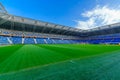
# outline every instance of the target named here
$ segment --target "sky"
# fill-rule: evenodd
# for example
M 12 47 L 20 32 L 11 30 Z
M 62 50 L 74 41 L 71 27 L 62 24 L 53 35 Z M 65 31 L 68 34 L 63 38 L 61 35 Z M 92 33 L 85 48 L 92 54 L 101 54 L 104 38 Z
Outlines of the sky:
M 5 7 L 9 14 L 14 14 L 14 15 L 26 17 L 34 19 L 41 20 L 47 22 L 49 22 L 63 25 L 77 28 L 86 30 L 89 29 L 99 27 L 104 27 L 104 25 L 112 24 L 115 23 L 120 22 L 120 0 L 0 0 L 0 1 Z

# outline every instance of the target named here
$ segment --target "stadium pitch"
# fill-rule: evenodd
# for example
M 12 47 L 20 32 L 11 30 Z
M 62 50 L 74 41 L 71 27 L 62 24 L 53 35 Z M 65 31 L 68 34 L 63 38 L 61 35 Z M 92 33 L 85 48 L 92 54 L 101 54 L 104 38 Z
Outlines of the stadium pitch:
M 100 45 L 80 44 L 50 44 L 52 45 L 46 44 L 42 44 L 38 45 L 18 45 L 4 46 L 0 47 L 0 80 L 112 80 L 119 80 L 120 78 L 119 73 L 120 75 L 120 62 L 119 64 L 120 58 L 120 46 L 116 45 Z

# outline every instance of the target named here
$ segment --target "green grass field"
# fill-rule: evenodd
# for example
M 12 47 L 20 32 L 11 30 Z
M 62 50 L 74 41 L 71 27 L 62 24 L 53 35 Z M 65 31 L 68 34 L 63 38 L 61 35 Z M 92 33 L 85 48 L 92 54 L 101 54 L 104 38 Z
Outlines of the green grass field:
M 119 64 L 120 59 L 120 46 L 116 45 L 99 45 L 79 44 L 54 44 L 50 45 L 44 44 L 40 44 L 42 45 L 19 45 L 1 46 L 0 49 L 0 80 L 120 80 L 119 73 L 120 75 L 120 67 L 119 69 L 120 63 Z

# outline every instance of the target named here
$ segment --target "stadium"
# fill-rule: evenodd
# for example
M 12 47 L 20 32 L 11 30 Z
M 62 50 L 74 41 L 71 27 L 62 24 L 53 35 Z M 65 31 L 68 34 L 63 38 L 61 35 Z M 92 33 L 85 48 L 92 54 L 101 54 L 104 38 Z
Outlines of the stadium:
M 103 27 L 93 28 L 95 29 L 84 30 L 67 26 L 42 21 L 18 16 L 12 15 L 7 12 L 5 8 L 1 3 L 0 6 L 0 80 L 119 80 L 120 78 L 119 74 L 120 72 L 119 64 L 120 58 L 120 45 L 119 47 L 120 41 L 120 23 L 113 24 L 107 25 Z

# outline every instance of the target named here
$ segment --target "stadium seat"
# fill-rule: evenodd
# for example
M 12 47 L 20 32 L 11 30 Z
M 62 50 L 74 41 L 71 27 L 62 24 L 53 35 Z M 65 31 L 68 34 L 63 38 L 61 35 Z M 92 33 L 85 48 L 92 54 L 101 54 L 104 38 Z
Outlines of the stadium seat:
M 32 38 L 25 38 L 24 40 L 24 44 L 35 44 L 34 39 Z

